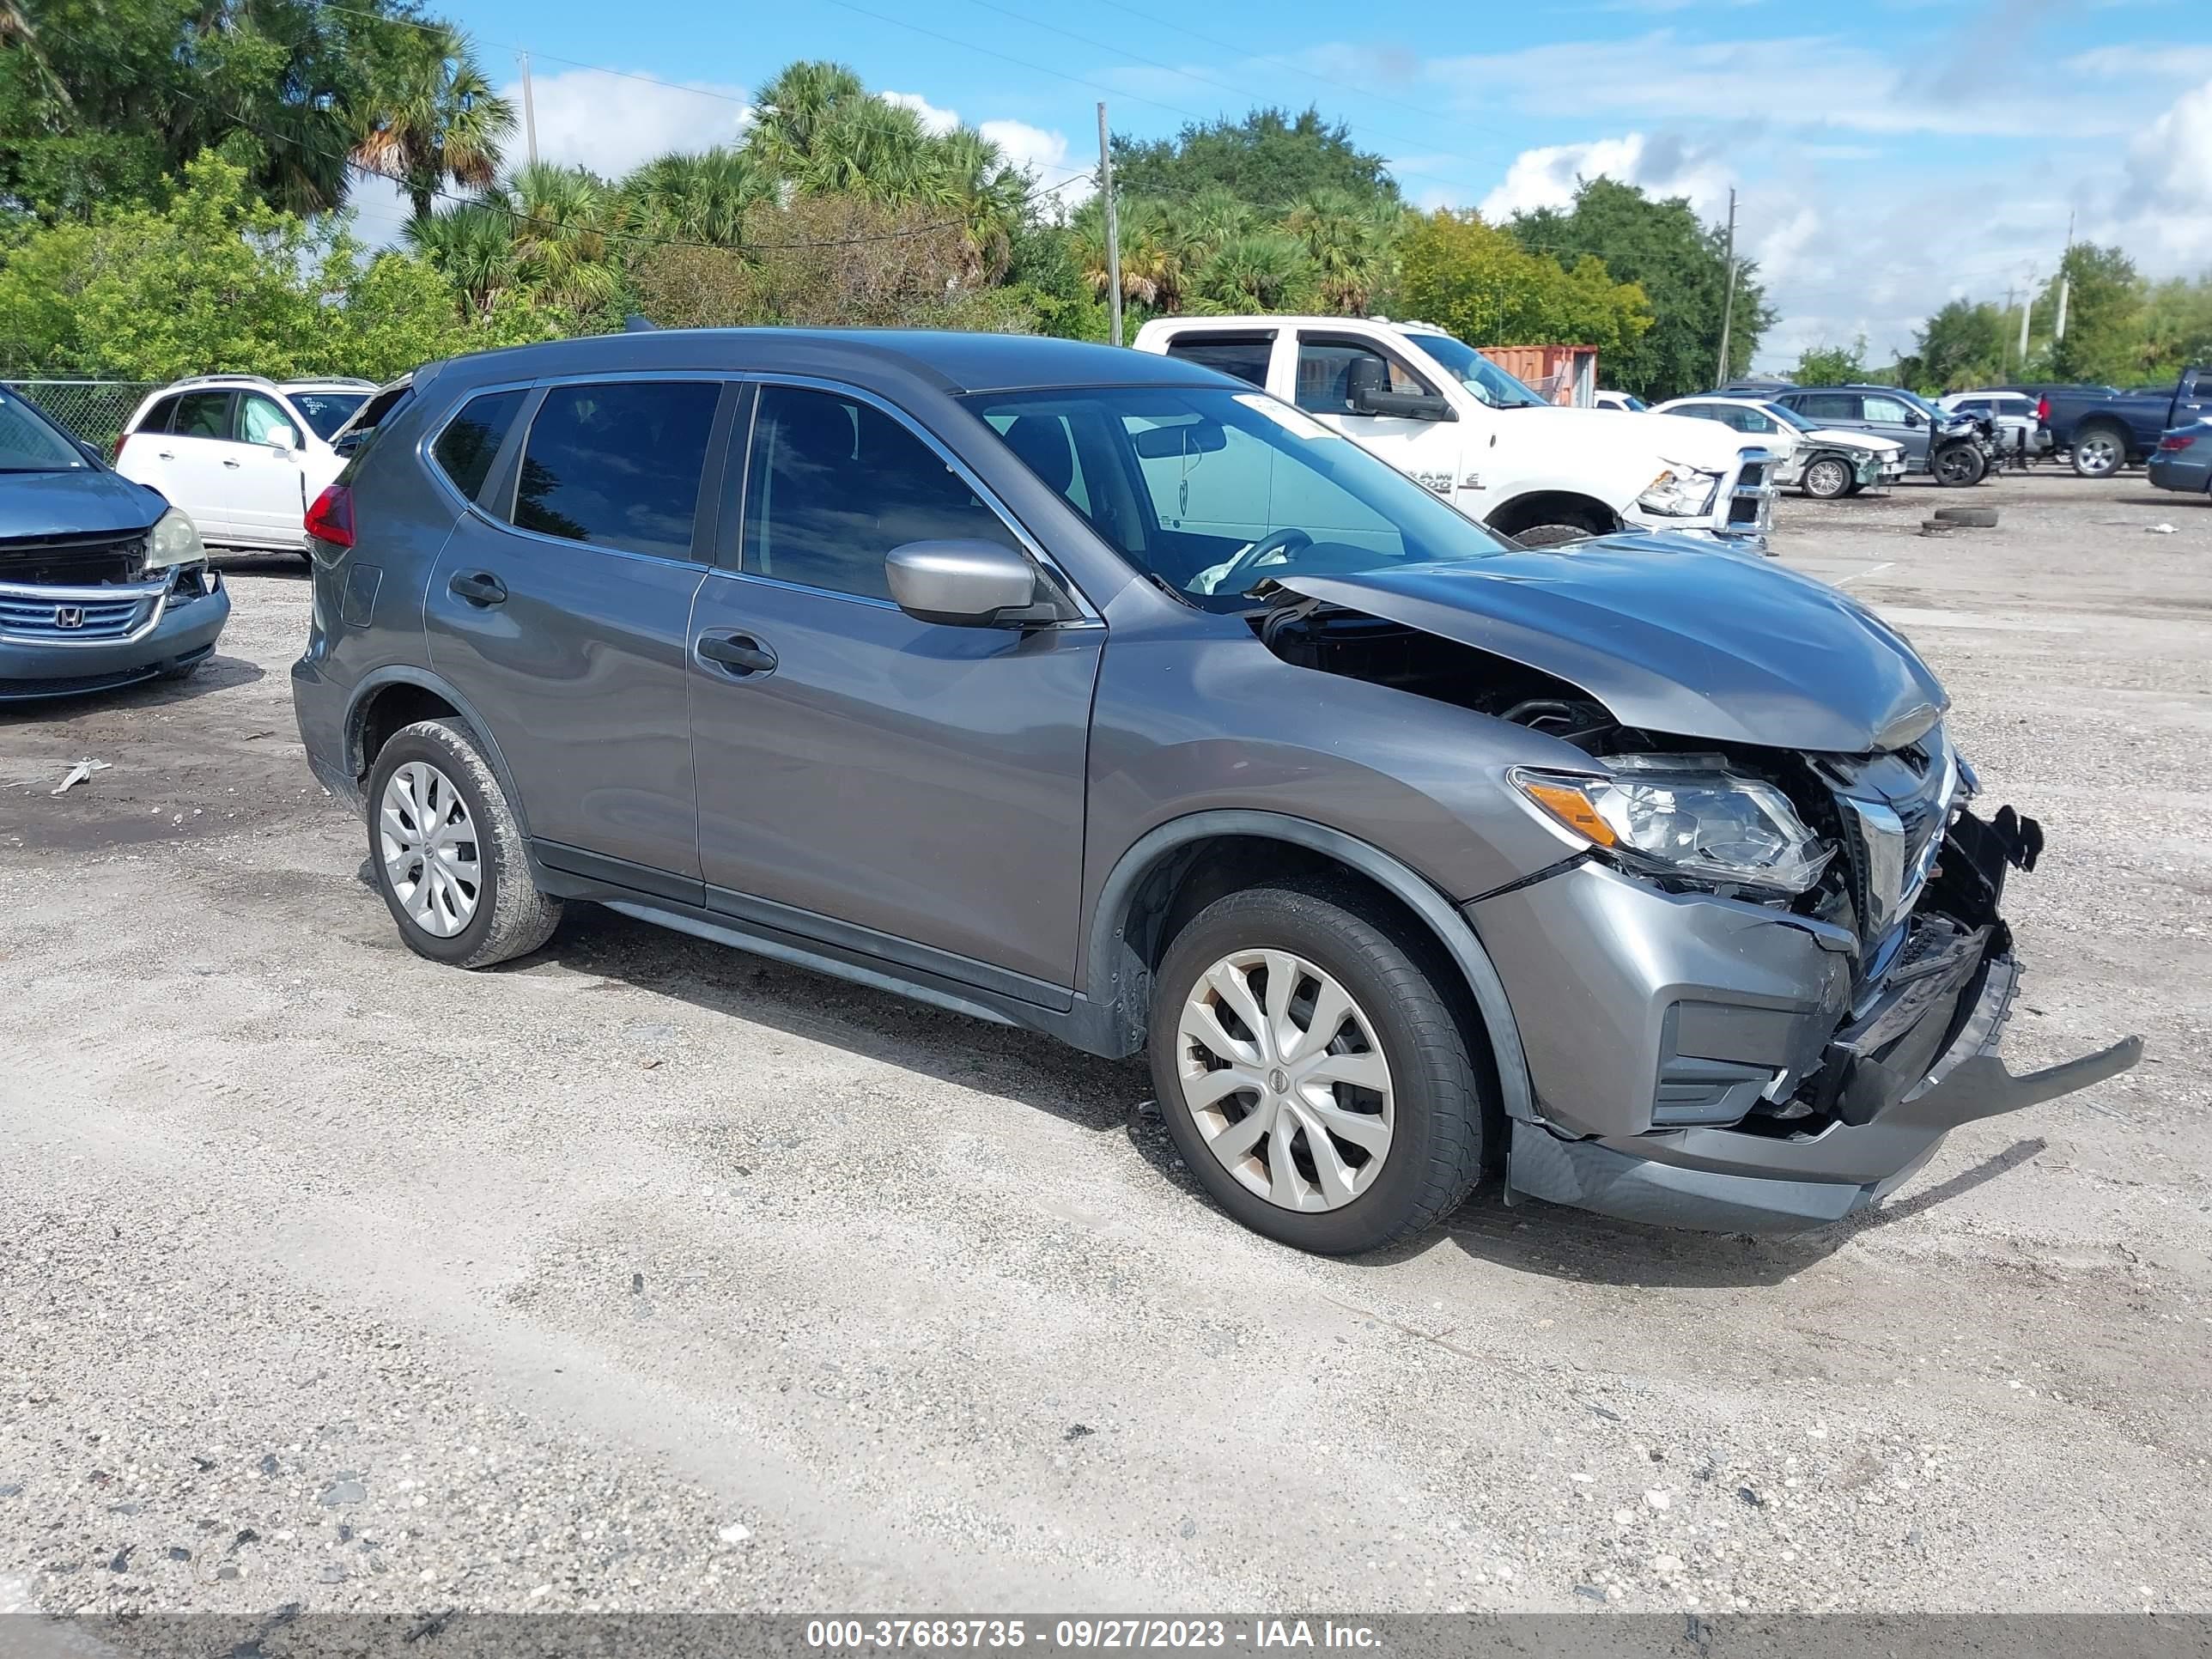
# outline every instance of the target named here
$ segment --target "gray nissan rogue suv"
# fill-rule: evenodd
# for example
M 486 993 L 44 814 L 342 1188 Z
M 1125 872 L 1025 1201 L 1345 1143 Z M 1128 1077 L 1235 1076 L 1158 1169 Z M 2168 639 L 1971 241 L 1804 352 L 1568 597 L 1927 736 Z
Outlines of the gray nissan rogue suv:
M 630 332 L 433 364 L 380 410 L 343 477 L 313 506 L 313 628 L 294 676 L 298 722 L 317 775 L 365 807 L 372 868 L 403 939 L 425 957 L 477 968 L 538 949 L 576 900 L 1121 1056 L 1144 1050 L 1177 1146 L 1220 1205 L 1266 1235 L 1320 1252 L 1366 1251 L 1431 1224 L 1498 1167 L 1509 1190 L 1644 1220 L 1735 1229 L 1833 1220 L 1894 1188 L 1955 1125 L 2076 1090 L 2132 1065 L 2139 1042 L 2019 1078 L 1994 1053 L 2020 972 L 1998 905 L 2008 871 L 2033 866 L 2042 833 L 2009 808 L 1978 817 L 1974 775 L 1945 732 L 1943 691 L 1904 639 L 1832 587 L 1750 558 L 1670 538 L 1613 537 L 1540 552 L 1504 542 L 1298 410 L 1200 366 L 1065 341 L 940 333 Z

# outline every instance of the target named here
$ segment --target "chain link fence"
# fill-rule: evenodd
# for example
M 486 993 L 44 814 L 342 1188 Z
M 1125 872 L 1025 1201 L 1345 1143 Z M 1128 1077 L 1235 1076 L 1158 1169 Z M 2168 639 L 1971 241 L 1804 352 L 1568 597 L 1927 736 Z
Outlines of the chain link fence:
M 147 394 L 161 382 L 57 378 L 3 378 L 0 386 L 36 404 L 72 434 L 96 445 L 104 453 L 111 453 L 126 420 Z

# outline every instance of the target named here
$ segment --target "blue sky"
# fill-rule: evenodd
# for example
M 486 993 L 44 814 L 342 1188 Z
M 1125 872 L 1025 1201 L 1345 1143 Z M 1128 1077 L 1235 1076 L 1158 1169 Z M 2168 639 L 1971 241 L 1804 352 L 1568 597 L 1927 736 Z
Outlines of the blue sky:
M 1866 337 L 1877 359 L 1908 347 L 1917 321 L 1954 295 L 1996 295 L 2053 270 L 2073 213 L 2080 236 L 2120 242 L 2155 275 L 2212 268 L 2212 18 L 2199 0 L 1965 5 L 1902 0 L 1598 0 L 1571 6 L 1322 5 L 1316 0 L 807 0 L 728 9 L 658 1 L 614 10 L 575 0 L 462 0 L 447 9 L 476 36 L 487 71 L 512 83 L 518 47 L 532 52 L 540 152 L 613 173 L 669 148 L 699 149 L 740 131 L 750 89 L 793 57 L 835 57 L 928 117 L 979 124 L 1066 201 L 1079 200 L 1096 148 L 1094 104 L 1106 98 L 1115 131 L 1150 136 L 1262 102 L 1316 106 L 1385 156 L 1412 200 L 1504 212 L 1565 198 L 1577 174 L 1604 173 L 1691 198 L 1716 220 L 1737 187 L 1740 246 L 1761 261 L 1781 317 L 1761 362 L 1790 362 L 1802 344 Z M 363 195 L 363 228 L 374 236 L 394 219 L 390 203 Z

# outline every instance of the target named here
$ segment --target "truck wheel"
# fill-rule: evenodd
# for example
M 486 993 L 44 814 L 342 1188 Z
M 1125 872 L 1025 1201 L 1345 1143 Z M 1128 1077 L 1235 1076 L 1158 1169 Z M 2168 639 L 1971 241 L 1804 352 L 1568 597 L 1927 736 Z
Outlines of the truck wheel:
M 1583 513 L 1569 507 L 1547 510 L 1539 520 L 1509 533 L 1522 547 L 1535 548 L 1560 545 L 1606 534 L 1608 528 Z
M 437 720 L 412 723 L 395 733 L 380 749 L 367 788 L 370 860 L 379 887 L 404 943 L 419 955 L 450 965 L 475 969 L 534 951 L 551 936 L 562 913 L 562 902 L 538 891 L 530 874 L 520 823 L 471 734 L 456 720 Z
M 1814 499 L 1833 500 L 1850 493 L 1855 481 L 1850 468 L 1842 460 L 1832 456 L 1822 456 L 1808 464 L 1802 480 L 1802 487 L 1805 495 Z
M 2126 436 L 2118 428 L 2099 423 L 2079 433 L 2071 451 L 2071 465 L 2078 477 L 2097 478 L 2110 477 L 2122 469 L 2126 455 Z
M 1317 878 L 1233 892 L 1205 908 L 1173 941 L 1157 975 L 1150 1024 L 1151 1070 L 1164 1117 L 1184 1162 L 1217 1202 L 1241 1224 L 1279 1242 L 1324 1255 L 1372 1251 L 1425 1229 L 1465 1199 L 1481 1171 L 1486 1139 L 1504 1132 L 1449 994 L 1455 969 L 1442 952 L 1348 883 Z
M 1935 456 L 1931 469 L 1938 483 L 1947 487 L 1970 487 L 1979 483 L 1988 470 L 1986 457 L 1978 445 L 1970 441 L 1961 440 L 1946 446 Z

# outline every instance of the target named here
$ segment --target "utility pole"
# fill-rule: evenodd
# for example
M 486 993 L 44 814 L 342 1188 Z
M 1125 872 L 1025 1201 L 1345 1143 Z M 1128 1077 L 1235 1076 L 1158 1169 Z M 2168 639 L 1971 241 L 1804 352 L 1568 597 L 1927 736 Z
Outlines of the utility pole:
M 1723 316 L 1720 338 L 1716 386 L 1726 386 L 1729 377 L 1729 349 L 1733 301 L 1737 274 L 1733 252 L 1736 215 L 1736 191 L 1731 186 L 1729 193 L 1725 258 L 1727 269 Z
M 2033 295 L 2033 274 L 2032 269 L 2027 274 L 2021 296 L 2019 356 L 2022 374 L 2026 373 L 2029 346 L 2029 329 Z
M 2069 258 L 2075 220 L 2074 215 L 2069 211 L 2065 251 L 2062 258 L 2053 337 L 2054 344 L 2063 340 L 2065 333 L 2070 285 Z
M 1117 216 L 1112 179 L 1107 106 L 1102 100 L 1097 106 L 1100 165 L 1100 183 L 1103 204 L 1103 226 L 1107 250 L 1111 343 L 1117 347 L 1123 344 L 1123 314 Z
M 2001 343 L 2001 372 L 2008 376 L 2010 370 L 2009 340 Z M 2008 316 L 2013 308 L 2015 289 L 2014 285 L 2008 284 L 2005 309 Z
M 526 51 L 518 53 L 520 68 L 526 137 L 526 160 L 533 166 L 538 159 L 534 120 L 534 106 L 529 53 Z

